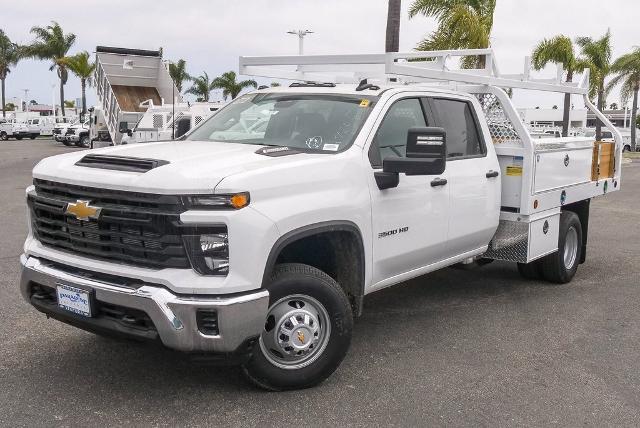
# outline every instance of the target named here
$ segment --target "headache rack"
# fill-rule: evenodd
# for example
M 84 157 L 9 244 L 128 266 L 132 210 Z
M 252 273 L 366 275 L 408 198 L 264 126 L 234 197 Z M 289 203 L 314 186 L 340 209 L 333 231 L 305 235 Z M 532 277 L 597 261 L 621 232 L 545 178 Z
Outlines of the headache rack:
M 499 69 L 492 49 L 469 49 L 422 52 L 345 55 L 312 55 L 256 57 L 239 57 L 239 74 L 306 82 L 355 84 L 360 88 L 380 89 L 375 85 L 397 87 L 407 85 L 415 85 L 427 90 L 451 90 L 472 95 L 472 101 L 483 111 L 487 126 L 484 131 L 490 135 L 500 163 L 502 190 L 502 205 L 500 226 L 489 248 L 488 257 L 523 262 L 528 262 L 556 249 L 557 245 L 546 231 L 557 224 L 563 206 L 576 203 L 587 203 L 590 198 L 619 189 L 623 142 L 621 134 L 589 99 L 589 69 L 585 70 L 574 82 L 563 82 L 564 71 L 560 65 L 554 78 L 537 78 L 531 74 L 531 60 L 526 57 L 523 72 L 518 74 L 502 74 Z M 586 107 L 611 131 L 614 142 L 594 141 L 593 137 L 569 137 L 542 139 L 534 139 L 522 120 L 506 91 L 508 89 L 541 91 L 581 96 Z M 459 67 L 459 60 L 464 57 L 482 58 L 483 68 L 465 69 Z

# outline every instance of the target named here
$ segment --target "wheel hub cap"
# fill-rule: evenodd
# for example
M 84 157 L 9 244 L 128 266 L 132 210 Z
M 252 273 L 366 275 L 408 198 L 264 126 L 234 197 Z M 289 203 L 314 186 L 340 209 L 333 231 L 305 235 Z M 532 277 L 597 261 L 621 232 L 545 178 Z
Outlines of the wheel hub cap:
M 264 330 L 260 338 L 260 345 L 264 355 L 271 363 L 281 368 L 294 369 L 303 367 L 311 363 L 320 356 L 327 344 L 330 332 L 329 316 L 323 305 L 310 296 L 294 295 L 280 300 L 273 304 L 270 308 Z
M 567 232 L 564 248 L 564 263 L 566 269 L 571 269 L 576 261 L 578 249 L 578 237 L 576 229 L 572 226 Z

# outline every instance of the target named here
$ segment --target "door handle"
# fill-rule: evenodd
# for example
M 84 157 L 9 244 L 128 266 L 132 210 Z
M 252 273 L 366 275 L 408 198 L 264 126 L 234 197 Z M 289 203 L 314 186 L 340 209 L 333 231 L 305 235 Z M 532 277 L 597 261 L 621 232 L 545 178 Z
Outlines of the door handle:
M 499 173 L 500 172 L 491 170 L 492 171 L 487 172 L 486 175 L 487 178 L 494 178 L 499 176 Z
M 443 186 L 447 184 L 447 179 L 437 178 L 433 180 L 430 183 L 432 187 L 441 186 Z

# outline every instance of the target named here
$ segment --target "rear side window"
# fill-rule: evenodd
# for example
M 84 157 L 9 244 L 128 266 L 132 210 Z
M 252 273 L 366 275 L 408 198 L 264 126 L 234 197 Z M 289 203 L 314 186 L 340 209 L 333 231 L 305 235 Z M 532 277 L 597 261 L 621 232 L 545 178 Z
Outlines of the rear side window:
M 448 99 L 440 99 L 436 98 L 431 100 L 434 112 L 438 122 L 438 126 L 442 127 L 446 132 L 447 158 L 454 159 L 460 157 L 484 156 L 485 152 L 485 148 L 480 136 L 475 118 L 471 107 L 468 102 Z

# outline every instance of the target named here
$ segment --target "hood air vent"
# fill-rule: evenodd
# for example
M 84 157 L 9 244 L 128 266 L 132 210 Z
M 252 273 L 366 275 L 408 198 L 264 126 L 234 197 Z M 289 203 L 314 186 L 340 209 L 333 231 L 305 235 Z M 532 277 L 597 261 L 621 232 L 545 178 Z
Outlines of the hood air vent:
M 160 160 L 140 158 L 119 156 L 97 155 L 86 155 L 74 165 L 85 167 L 103 169 L 136 172 L 141 172 L 143 173 L 158 167 L 168 164 L 170 163 L 164 160 Z

